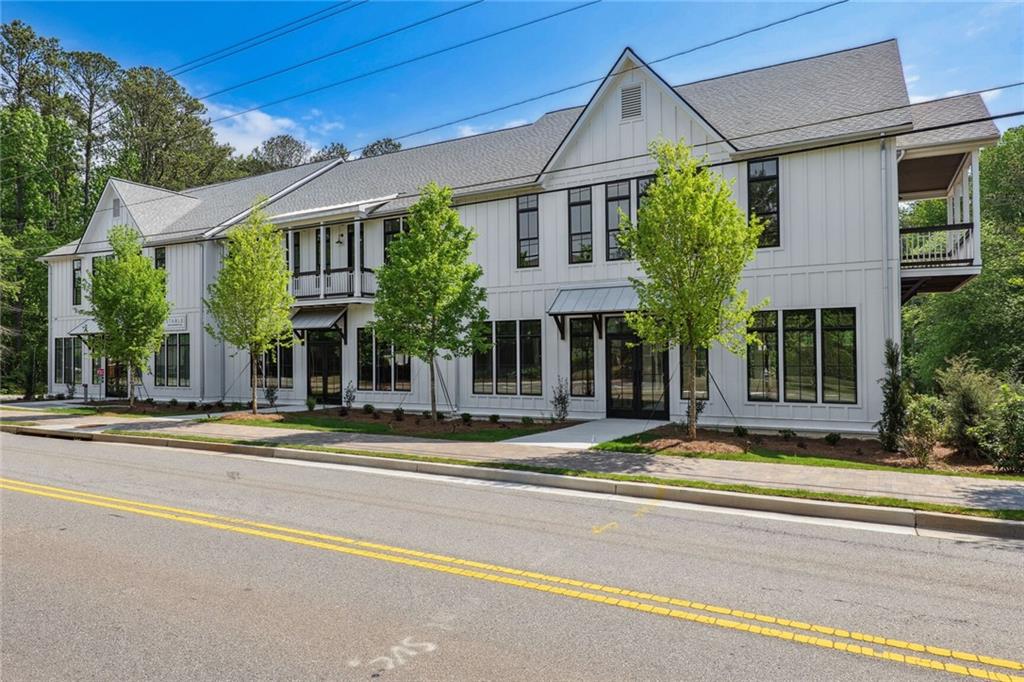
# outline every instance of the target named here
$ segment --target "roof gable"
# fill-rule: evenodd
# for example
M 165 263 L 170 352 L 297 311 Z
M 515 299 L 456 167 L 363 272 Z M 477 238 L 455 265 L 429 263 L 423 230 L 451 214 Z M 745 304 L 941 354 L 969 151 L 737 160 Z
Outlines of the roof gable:
M 598 163 L 603 159 L 590 159 L 588 154 L 582 154 L 570 161 L 572 151 L 581 138 L 590 134 L 588 126 L 604 127 L 610 146 L 621 146 L 618 150 L 609 150 L 609 156 L 620 158 L 645 153 L 650 140 L 660 136 L 674 139 L 685 138 L 688 143 L 708 147 L 716 143 L 728 144 L 723 135 L 680 93 L 670 86 L 627 46 L 616 61 L 566 135 L 552 153 L 538 177 L 538 181 L 551 171 L 586 159 L 585 163 Z M 622 88 L 634 88 L 640 86 L 639 116 L 622 119 L 620 106 L 628 106 L 618 96 Z M 640 130 L 634 129 L 625 134 L 616 128 L 620 124 L 624 126 L 639 126 Z M 617 145 L 616 137 L 625 144 Z M 626 154 L 624 147 L 630 148 Z

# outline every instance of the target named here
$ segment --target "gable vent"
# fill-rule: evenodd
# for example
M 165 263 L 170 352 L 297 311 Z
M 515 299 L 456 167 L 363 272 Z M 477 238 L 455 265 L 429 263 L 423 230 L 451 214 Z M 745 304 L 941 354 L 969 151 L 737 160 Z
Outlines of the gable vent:
M 641 84 L 627 86 L 622 88 L 621 93 L 621 116 L 622 120 L 626 120 L 640 117 L 642 114 L 642 89 Z

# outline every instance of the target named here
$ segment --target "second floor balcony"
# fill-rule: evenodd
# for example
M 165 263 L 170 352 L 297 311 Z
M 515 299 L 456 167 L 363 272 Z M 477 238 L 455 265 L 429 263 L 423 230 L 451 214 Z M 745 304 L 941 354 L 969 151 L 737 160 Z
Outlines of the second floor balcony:
M 349 297 L 373 297 L 376 293 L 376 277 L 374 271 L 366 267 L 357 273 L 354 268 L 346 267 L 320 271 L 310 271 L 293 273 L 291 290 L 295 299 L 307 299 Z

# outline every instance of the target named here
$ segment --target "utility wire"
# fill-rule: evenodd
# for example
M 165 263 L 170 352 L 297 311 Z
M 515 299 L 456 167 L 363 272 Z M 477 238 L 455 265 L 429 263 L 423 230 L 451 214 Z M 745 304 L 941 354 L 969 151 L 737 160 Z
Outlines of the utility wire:
M 888 138 L 905 136 L 947 129 L 989 121 L 1024 115 L 1024 110 L 1017 110 L 994 115 L 922 128 L 912 131 L 902 132 Z M 856 144 L 882 139 L 877 133 L 866 131 L 864 137 L 777 153 L 772 154 L 779 157 Z M 565 172 L 625 161 L 651 158 L 648 153 L 613 159 L 575 165 L 548 171 L 549 174 Z M 533 179 L 537 178 L 538 172 L 489 180 L 484 182 L 453 186 L 451 190 L 463 190 L 487 187 L 509 181 Z M 219 224 L 202 227 L 192 227 L 185 229 L 164 232 L 153 236 L 162 238 L 168 235 L 188 233 L 198 233 L 221 226 Z M 130 204 L 121 204 L 125 208 L 167 199 L 167 197 L 157 197 Z M 703 165 L 708 168 L 719 167 L 740 162 L 730 159 Z M 399 193 L 389 201 L 418 195 L 418 191 Z M 92 240 L 78 244 L 105 244 L 107 240 Z M 565 190 L 547 190 L 534 193 L 549 193 Z M 110 207 L 96 210 L 111 210 Z

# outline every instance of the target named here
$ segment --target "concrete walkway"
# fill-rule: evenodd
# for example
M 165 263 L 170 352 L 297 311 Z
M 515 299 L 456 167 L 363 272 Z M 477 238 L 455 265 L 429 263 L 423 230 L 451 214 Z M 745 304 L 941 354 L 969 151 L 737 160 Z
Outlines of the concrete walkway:
M 465 442 L 383 435 L 315 431 L 162 418 L 156 419 L 41 414 L 31 416 L 28 410 L 0 410 L 0 421 L 33 421 L 52 429 L 103 430 L 113 428 L 138 431 L 154 431 L 154 435 L 186 435 L 264 441 L 281 445 L 298 444 L 341 447 L 353 450 L 411 454 L 479 461 L 514 462 L 536 466 L 748 485 L 769 488 L 802 489 L 863 496 L 877 496 L 989 509 L 1024 509 L 1024 481 L 779 464 L 740 462 L 650 454 L 611 453 L 583 449 L 591 444 L 580 437 L 582 425 L 499 443 Z M 625 420 L 603 420 L 627 423 L 605 425 L 611 438 L 639 431 L 638 422 Z

